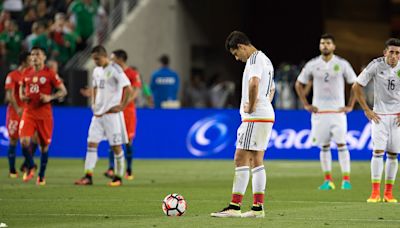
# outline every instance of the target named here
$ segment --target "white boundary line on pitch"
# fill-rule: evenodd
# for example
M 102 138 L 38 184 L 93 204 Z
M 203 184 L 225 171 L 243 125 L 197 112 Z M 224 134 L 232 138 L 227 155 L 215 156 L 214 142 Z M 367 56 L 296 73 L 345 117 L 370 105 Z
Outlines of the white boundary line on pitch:
M 388 223 L 386 222 L 393 223 L 400 223 L 400 220 L 386 219 L 367 219 L 359 218 L 361 219 L 353 218 L 343 219 L 337 218 L 339 219 L 321 218 L 287 218 L 279 216 L 270 216 L 267 214 L 265 219 L 284 220 L 288 221 L 292 220 L 311 221 L 341 221 L 362 222 L 367 222 L 384 223 L 382 222 Z M 134 217 L 148 217 L 148 215 L 123 215 L 101 214 L 79 214 L 69 213 L 61 214 L 63 213 L 35 214 L 23 214 L 20 213 L 16 214 L 11 214 L 7 216 L 48 216 L 59 217 L 63 216 L 76 217 L 78 216 L 83 217 Z

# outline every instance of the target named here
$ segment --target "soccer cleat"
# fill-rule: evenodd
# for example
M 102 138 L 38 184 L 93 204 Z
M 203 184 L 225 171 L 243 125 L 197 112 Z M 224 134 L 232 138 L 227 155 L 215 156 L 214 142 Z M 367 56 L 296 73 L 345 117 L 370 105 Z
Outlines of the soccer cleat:
M 76 183 L 73 184 L 78 185 L 91 185 L 93 184 L 92 179 L 86 176 L 85 176 L 80 179 L 74 182 Z
M 372 192 L 371 195 L 367 200 L 368 203 L 377 203 L 381 201 L 380 194 L 379 192 Z
M 398 201 L 398 200 L 394 198 L 391 192 L 386 193 L 384 195 L 383 202 L 392 203 L 397 203 Z
M 328 180 L 324 181 L 324 182 L 321 186 L 320 185 L 318 189 L 321 190 L 334 190 L 335 188 L 335 186 L 333 182 L 329 180 Z
M 104 176 L 108 178 L 113 179 L 113 178 L 115 174 L 114 175 L 114 170 L 110 168 L 105 172 L 104 171 Z
M 46 182 L 44 176 L 43 178 L 39 177 L 37 177 L 36 185 L 42 186 L 46 185 Z
M 26 162 L 22 163 L 22 165 L 20 167 L 20 171 L 22 172 L 26 172 L 28 168 L 26 164 L 24 163 Z M 33 167 L 36 171 L 37 170 L 37 166 L 35 163 Z
M 34 176 L 35 172 L 36 169 L 34 168 L 30 169 L 29 171 L 25 172 L 24 171 L 23 177 L 23 181 L 26 182 L 30 181 Z
M 218 212 L 211 213 L 211 216 L 214 217 L 226 218 L 229 217 L 235 217 L 237 218 L 242 217 L 241 211 L 239 206 L 234 206 L 236 205 L 229 204 L 229 206 L 225 208 Z
M 114 176 L 113 180 L 107 184 L 109 185 L 107 186 L 113 187 L 117 187 L 122 185 L 122 179 L 120 177 Z
M 127 170 L 124 177 L 126 180 L 133 180 L 134 178 L 134 174 L 133 176 L 132 172 Z
M 346 180 L 343 180 L 342 182 L 341 189 L 344 190 L 351 190 L 352 188 L 352 186 L 350 182 Z
M 9 172 L 9 178 L 16 179 L 14 178 L 18 178 L 18 172 L 14 171 L 16 172 Z
M 251 210 L 243 213 L 242 213 L 241 217 L 244 218 L 263 218 L 265 217 L 265 213 L 264 210 L 258 211 Z

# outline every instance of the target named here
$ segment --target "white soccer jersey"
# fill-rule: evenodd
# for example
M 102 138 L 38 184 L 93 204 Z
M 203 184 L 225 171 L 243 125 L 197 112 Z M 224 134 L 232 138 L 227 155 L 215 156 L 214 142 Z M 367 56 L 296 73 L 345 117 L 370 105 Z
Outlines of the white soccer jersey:
M 273 66 L 270 60 L 264 53 L 260 51 L 256 51 L 248 58 L 243 75 L 242 84 L 242 95 L 240 108 L 240 112 L 242 121 L 270 122 L 274 122 L 274 112 L 273 108 L 269 99 L 269 95 L 273 87 L 273 75 L 274 73 Z M 255 112 L 250 114 L 244 112 L 244 107 L 249 101 L 249 82 L 252 77 L 257 77 L 260 79 L 258 95 L 257 97 L 258 101 L 256 104 Z
M 93 109 L 95 115 L 101 115 L 105 113 L 111 109 L 111 108 L 120 104 L 124 87 L 130 86 L 130 82 L 128 78 L 125 74 L 120 66 L 114 63 L 109 63 L 105 68 L 101 67 L 96 67 L 93 72 L 93 87 L 97 88 L 97 92 Z
M 319 56 L 311 60 L 305 65 L 297 79 L 297 80 L 303 84 L 307 84 L 312 78 L 313 82 L 313 98 L 312 105 L 317 107 L 321 111 L 336 111 L 345 106 L 345 100 L 344 79 L 347 83 L 351 84 L 355 82 L 357 77 L 351 65 L 344 59 L 334 55 L 331 60 L 327 62 L 323 60 L 322 56 Z
M 385 62 L 385 58 L 383 56 L 372 61 L 362 72 L 357 79 L 357 83 L 363 86 L 363 87 L 367 85 L 370 80 L 372 79 L 374 83 L 374 106 L 373 110 L 379 114 L 395 114 L 400 113 L 400 62 L 393 68 Z

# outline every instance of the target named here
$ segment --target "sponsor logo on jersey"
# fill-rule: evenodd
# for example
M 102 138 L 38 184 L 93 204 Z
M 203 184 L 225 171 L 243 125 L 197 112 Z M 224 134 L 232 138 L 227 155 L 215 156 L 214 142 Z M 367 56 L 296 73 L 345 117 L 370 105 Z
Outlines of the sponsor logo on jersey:
M 36 77 L 33 77 L 32 82 L 35 83 L 38 81 L 38 77 L 34 76 Z M 28 80 L 29 80 L 29 79 L 28 78 Z

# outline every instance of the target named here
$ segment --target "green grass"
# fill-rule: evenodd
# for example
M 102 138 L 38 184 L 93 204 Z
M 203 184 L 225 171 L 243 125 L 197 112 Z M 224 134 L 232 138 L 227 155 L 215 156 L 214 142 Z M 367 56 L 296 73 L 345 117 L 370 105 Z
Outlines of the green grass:
M 83 160 L 72 160 L 50 159 L 46 186 L 36 186 L 34 182 L 24 183 L 19 179 L 7 179 L 7 162 L 3 157 L 0 161 L 0 222 L 6 223 L 10 227 L 208 227 L 400 227 L 399 204 L 367 204 L 366 200 L 370 193 L 370 179 L 369 162 L 352 162 L 352 178 L 353 190 L 345 191 L 338 189 L 329 192 L 316 190 L 323 180 L 319 162 L 273 161 L 266 161 L 267 172 L 266 219 L 225 219 L 211 218 L 209 214 L 226 206 L 230 199 L 233 175 L 233 161 L 199 160 L 134 160 L 135 180 L 125 181 L 123 187 L 111 188 L 106 186 L 108 180 L 101 175 L 106 168 L 106 160 L 100 160 L 97 165 L 93 186 L 74 186 L 73 181 L 82 176 Z M 161 201 L 167 194 L 176 192 L 184 195 L 188 204 L 188 209 L 183 217 L 166 217 L 161 210 Z M 249 209 L 252 201 L 251 182 L 244 200 L 243 210 Z M 340 170 L 336 162 L 334 168 L 335 184 L 340 188 Z M 396 185 L 394 194 L 400 199 L 400 193 Z

